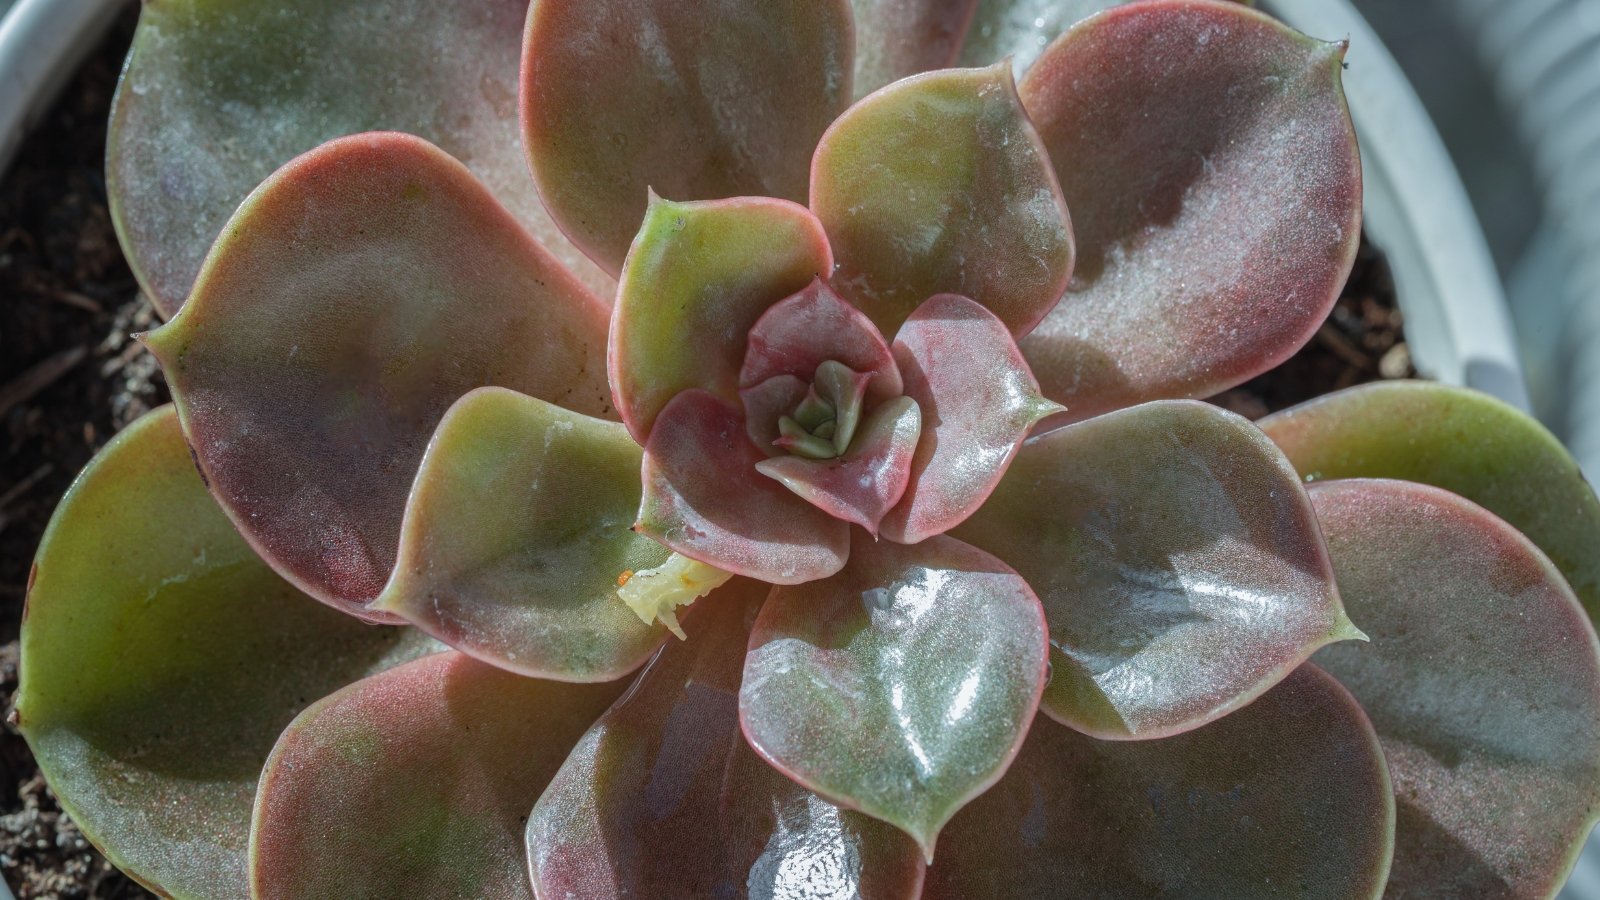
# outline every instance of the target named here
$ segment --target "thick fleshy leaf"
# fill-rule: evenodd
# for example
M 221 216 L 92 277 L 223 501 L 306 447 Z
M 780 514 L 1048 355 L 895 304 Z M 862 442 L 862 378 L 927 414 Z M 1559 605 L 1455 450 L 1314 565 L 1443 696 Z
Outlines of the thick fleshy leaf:
M 950 67 L 959 51 L 980 0 L 852 0 L 856 29 L 854 79 L 855 97 L 860 98 L 894 81 L 930 70 Z
M 793 375 L 778 375 L 755 386 L 740 390 L 741 404 L 744 412 L 746 432 L 754 446 L 767 455 L 775 457 L 784 455 L 784 451 L 776 445 L 781 436 L 779 421 L 807 398 L 813 387 L 807 382 Z
M 915 899 L 923 878 L 923 864 L 914 843 L 891 826 L 833 805 L 782 776 L 752 753 L 739 731 L 737 698 L 747 635 L 767 586 L 738 580 L 697 603 L 685 621 L 690 640 L 670 643 L 645 670 L 634 688 L 586 734 L 534 808 L 527 827 L 528 856 L 537 895 L 575 900 L 610 900 L 617 897 L 809 898 L 858 897 L 864 900 Z
M 824 281 L 818 278 L 802 291 L 772 306 L 749 331 L 739 379 L 741 389 L 753 388 L 779 375 L 789 375 L 810 381 L 821 363 L 836 361 L 859 373 L 869 373 L 874 377 L 868 384 L 868 396 L 879 400 L 899 396 L 903 391 L 903 382 L 888 345 L 875 326 L 860 310 L 845 301 Z
M 182 314 L 145 339 L 161 361 L 199 465 L 225 510 L 266 560 L 311 595 L 356 614 L 382 590 L 395 559 L 407 491 L 434 428 L 448 407 L 466 391 L 495 383 L 592 415 L 610 412 L 603 359 L 606 308 L 551 259 L 460 164 L 420 139 L 384 132 L 342 139 L 307 153 L 272 176 L 240 209 L 211 255 Z
M 453 652 L 422 659 L 363 680 L 311 706 L 284 731 L 265 766 L 254 812 L 251 848 L 251 896 L 267 898 L 426 898 L 532 900 L 522 836 L 526 815 L 582 734 L 622 691 L 623 683 L 575 685 L 522 677 Z
M 621 425 L 590 418 L 503 388 L 483 388 L 467 394 L 447 412 L 427 449 L 408 502 L 396 569 L 373 608 L 398 615 L 447 643 L 498 666 L 527 675 L 582 682 L 615 679 L 639 666 L 666 636 L 664 627 L 647 627 L 618 597 L 619 575 L 662 565 L 669 553 L 659 543 L 629 531 L 639 505 L 641 452 Z
M 1430 484 L 1468 498 L 1516 527 L 1549 556 L 1582 601 L 1592 620 L 1600 621 L 1600 502 L 1565 447 L 1536 420 L 1489 395 L 1436 382 L 1380 382 L 1335 393 L 1268 417 L 1258 422 L 1308 481 L 1342 478 L 1391 478 Z
M 930 297 L 907 322 L 895 340 L 893 351 L 906 385 L 906 394 L 919 404 L 923 414 L 922 435 L 912 464 L 910 484 L 900 502 L 883 521 L 883 535 L 900 543 L 914 543 L 954 527 L 978 509 L 1000 480 L 1030 428 L 1060 407 L 1042 397 L 1037 384 L 1003 323 L 976 302 L 954 295 Z
M 882 517 L 901 497 L 909 484 L 911 466 L 921 429 L 920 409 L 912 399 L 903 396 L 882 404 L 866 417 L 853 447 L 841 457 L 817 461 L 787 454 L 759 462 L 756 470 L 779 481 L 802 498 L 835 517 L 861 526 L 876 537 Z
M 188 295 L 208 250 L 246 194 L 282 164 L 330 139 L 381 129 L 419 134 L 464 161 L 542 242 L 592 290 L 608 299 L 615 283 L 562 236 L 537 196 L 520 149 L 517 103 L 517 69 L 529 0 L 440 3 L 435 0 L 284 0 L 267 4 L 186 0 L 145 4 L 111 118 L 106 183 L 120 238 L 143 289 L 165 316 L 173 315 Z
M 739 700 L 744 732 L 758 753 L 816 792 L 898 826 L 915 838 L 931 861 L 938 832 L 950 816 L 999 778 L 1013 759 L 1035 713 L 1046 676 L 1047 645 L 1043 612 L 1030 587 L 1009 567 L 978 549 L 943 536 L 912 547 L 872 540 L 858 533 L 847 568 L 831 579 L 775 589 L 754 627 Z
M 1073 24 L 1103 10 L 1137 0 L 981 0 L 961 50 L 958 63 L 963 66 L 984 66 L 1009 57 L 1019 78 L 1028 70 L 1051 41 Z M 1250 6 L 1253 0 L 1240 0 Z
M 1016 336 L 1029 332 L 1060 299 L 1073 268 L 1073 231 L 1051 163 L 1018 97 L 1009 65 L 935 72 L 898 82 L 852 107 L 823 137 L 812 165 L 811 204 L 827 230 L 838 261 L 832 284 L 873 319 L 885 334 L 891 334 L 928 297 L 946 291 L 975 298 L 1001 318 Z
M 684 391 L 663 410 L 645 448 L 643 468 L 644 495 L 635 529 L 680 553 L 723 570 L 775 583 L 790 584 L 826 577 L 841 569 L 849 550 L 849 524 L 832 517 L 756 470 L 756 464 L 766 458 L 749 439 L 739 412 L 705 391 Z
M 1053 677 L 1042 702 L 1046 712 L 1077 730 L 1105 739 L 1153 739 L 1193 729 L 1244 706 L 1329 642 L 1362 637 L 1344 613 L 1312 508 L 1290 464 L 1262 433 L 1236 415 L 1195 401 L 1158 401 L 1043 434 L 1028 441 L 987 504 L 954 534 L 1013 564 L 1040 595 L 1050 623 Z
M 748 195 L 806 201 L 809 156 L 822 133 L 851 100 L 852 26 L 848 0 L 717 0 L 688 4 L 675 0 L 541 0 L 533 5 L 527 27 L 522 78 L 523 131 L 534 176 L 545 202 L 570 239 L 608 271 L 618 271 L 644 215 L 648 188 L 687 201 Z
M 165 406 L 130 425 L 89 464 L 58 507 L 36 557 L 22 628 L 20 681 L 15 718 L 63 807 L 88 838 L 127 874 L 170 896 L 234 900 L 246 893 L 246 852 L 251 808 L 261 767 L 279 733 L 307 703 L 372 672 L 441 647 L 414 631 L 367 625 L 302 596 L 257 558 L 207 492 L 190 458 L 174 409 Z
M 681 204 L 653 197 L 624 269 L 609 338 L 608 365 L 617 407 L 635 439 L 644 445 L 657 415 L 679 392 L 698 387 L 731 401 L 737 401 L 741 366 L 749 333 L 771 307 L 833 269 L 833 258 L 821 225 L 806 208 L 785 201 L 754 197 Z
M 1040 717 L 1006 777 L 949 822 L 938 863 L 928 871 L 925 900 L 966 900 L 1003 897 L 1015 900 L 1055 900 L 1062 897 L 1261 900 L 1347 900 L 1383 897 L 1395 826 L 1394 798 L 1376 736 L 1357 703 L 1330 676 L 1304 665 L 1251 705 L 1205 728 L 1160 741 L 1106 742 L 1082 735 Z
M 1241 4 L 1210 2 L 1146 2 L 1117 7 L 1075 26 L 1048 48 L 1021 84 L 1021 96 L 1053 160 L 1076 230 L 1078 257 L 1072 289 L 1022 345 L 1048 396 L 1065 404 L 1074 420 L 1152 399 L 1209 396 L 1273 367 L 1301 346 L 1326 317 L 1351 267 L 1360 237 L 1361 164 L 1340 84 L 1343 45 L 1314 41 Z
M 1372 637 L 1372 644 L 1334 646 L 1317 653 L 1316 661 L 1349 688 L 1371 716 L 1393 775 L 1398 811 L 1395 857 L 1388 898 L 1475 897 L 1546 898 L 1557 892 L 1600 811 L 1600 646 L 1576 598 L 1549 561 L 1526 538 L 1482 508 L 1438 488 L 1397 481 L 1349 480 L 1313 485 L 1310 491 L 1347 604 Z

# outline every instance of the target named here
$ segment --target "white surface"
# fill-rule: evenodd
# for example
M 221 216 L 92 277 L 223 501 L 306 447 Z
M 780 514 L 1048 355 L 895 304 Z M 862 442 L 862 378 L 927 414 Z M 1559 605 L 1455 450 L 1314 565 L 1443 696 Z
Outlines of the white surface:
M 0 9 L 9 8 L 0 24 L 0 172 L 7 168 L 20 143 L 61 86 L 93 46 L 125 0 L 0 0 Z

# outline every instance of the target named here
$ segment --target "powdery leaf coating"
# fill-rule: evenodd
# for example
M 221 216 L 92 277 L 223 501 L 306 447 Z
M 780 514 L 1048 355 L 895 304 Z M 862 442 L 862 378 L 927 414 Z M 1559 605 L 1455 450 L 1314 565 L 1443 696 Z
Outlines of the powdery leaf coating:
M 820 277 L 799 293 L 772 306 L 749 331 L 739 378 L 740 389 L 752 388 L 783 374 L 810 381 L 823 361 L 836 361 L 859 373 L 869 373 L 873 376 L 868 385 L 868 396 L 880 400 L 899 396 L 905 388 L 883 335 L 861 311 L 844 300 Z
M 467 394 L 448 411 L 429 444 L 408 501 L 395 573 L 373 607 L 400 616 L 449 644 L 500 667 L 526 675 L 578 682 L 612 680 L 640 666 L 665 638 L 665 628 L 645 626 L 618 598 L 619 575 L 662 565 L 669 552 L 654 541 L 629 531 L 639 505 L 641 452 L 621 425 L 583 416 L 503 388 L 482 388 Z
M 1209 0 L 1166 0 L 1117 7 L 1077 25 L 1051 45 L 1021 84 L 1022 99 L 1047 147 L 1073 217 L 1079 256 L 1072 289 L 1022 345 L 1048 396 L 1065 404 L 1075 420 L 1153 399 L 1209 396 L 1273 367 L 1306 342 L 1327 315 L 1349 271 L 1359 242 L 1361 196 L 1360 159 L 1340 84 L 1343 45 L 1314 41 L 1243 5 Z
M 312 596 L 358 615 L 397 620 L 362 608 L 380 592 L 393 567 L 407 491 L 435 426 L 451 403 L 473 388 L 495 383 L 595 416 L 610 412 L 602 355 L 607 308 L 555 262 L 459 163 L 420 139 L 390 132 L 336 140 L 295 160 L 268 179 L 242 206 L 214 250 L 183 313 L 145 339 L 161 362 L 201 469 L 222 506 L 264 558 Z
M 1394 864 L 1386 896 L 1394 899 L 1446 897 L 1547 898 L 1557 893 L 1600 812 L 1600 646 L 1576 598 L 1546 557 L 1515 529 L 1467 500 L 1433 487 L 1397 481 L 1351 480 L 1313 485 L 1310 491 L 1346 602 L 1372 637 L 1371 645 L 1327 647 L 1315 660 L 1350 689 L 1375 724 L 1393 778 L 1398 810 Z
M 533 5 L 526 32 L 521 97 L 526 148 L 541 196 L 572 241 L 609 272 L 619 270 L 645 210 L 648 189 L 688 201 L 747 195 L 806 201 L 809 156 L 821 134 L 850 101 L 853 30 L 848 0 L 708 0 L 688 5 L 676 0 L 541 0 Z
M 900 543 L 914 543 L 949 530 L 972 514 L 985 500 L 1002 477 L 1030 428 L 1061 407 L 1041 397 L 1039 388 L 1003 322 L 976 302 L 952 294 L 930 297 L 907 321 L 895 339 L 893 353 L 906 384 L 906 394 L 918 403 L 923 413 L 922 434 L 911 468 L 911 481 L 900 502 L 882 521 L 883 536 Z
M 780 584 L 792 584 L 827 577 L 842 568 L 849 551 L 849 527 L 757 471 L 756 464 L 767 457 L 749 440 L 742 418 L 735 409 L 705 391 L 691 390 L 679 394 L 662 412 L 646 444 L 643 466 L 644 493 L 635 530 L 684 555 L 733 573 Z
M 679 204 L 653 197 L 623 271 L 609 338 L 608 365 L 617 407 L 634 438 L 644 445 L 657 415 L 679 392 L 698 387 L 730 401 L 738 399 L 747 336 L 773 305 L 798 292 L 832 269 L 833 259 L 820 223 L 806 208 L 786 201 L 752 197 Z
M 194 468 L 174 411 L 169 405 L 140 418 L 110 442 L 83 471 L 58 508 L 40 545 L 22 625 L 20 679 L 15 718 L 59 801 L 86 836 L 124 872 L 164 895 L 232 900 L 246 893 L 246 846 L 258 776 L 277 735 L 309 702 L 372 672 L 441 648 L 415 631 L 362 624 L 300 594 L 256 557 L 212 499 Z
M 881 519 L 902 496 L 910 483 L 912 460 L 921 430 L 921 412 L 915 401 L 902 396 L 878 406 L 865 418 L 853 445 L 843 456 L 827 460 L 813 460 L 791 455 L 780 456 L 760 462 L 755 468 L 762 474 L 777 480 L 801 497 L 835 517 L 860 526 L 876 537 Z
M 1399 381 L 1374 383 L 1331 394 L 1268 417 L 1257 423 L 1281 448 L 1307 481 L 1343 478 L 1391 478 L 1433 485 L 1472 500 L 1514 526 L 1551 558 L 1594 620 L 1600 620 L 1600 502 L 1565 447 L 1534 418 L 1486 394 L 1433 382 Z
M 537 895 L 575 900 L 608 900 L 619 897 L 805 898 L 810 897 L 913 900 L 920 890 L 924 865 L 913 841 L 889 825 L 833 805 L 786 778 L 755 756 L 739 732 L 737 699 L 747 635 L 768 586 L 741 579 L 696 603 L 685 621 L 689 641 L 668 643 L 624 698 L 585 735 L 532 811 L 527 828 L 528 858 Z
M 1016 336 L 1028 333 L 1061 298 L 1073 268 L 1073 234 L 1066 207 L 1046 152 L 1018 97 L 1008 65 L 934 72 L 900 81 L 853 106 L 823 136 L 811 168 L 811 205 L 830 237 L 838 261 L 832 285 L 891 335 L 927 297 L 947 291 L 976 299 L 1002 319 Z
M 978 0 L 852 0 L 856 32 L 854 78 L 855 95 L 858 99 L 894 81 L 930 70 L 949 67 L 957 57 L 976 9 L 981 5 Z
M 1087 737 L 1040 717 L 1007 775 L 949 822 L 938 863 L 929 869 L 924 900 L 966 900 L 983 897 L 1048 900 L 1064 897 L 1136 897 L 1160 900 L 1223 898 L 1230 900 L 1347 900 L 1383 897 L 1395 828 L 1394 798 L 1376 735 L 1357 703 L 1330 676 L 1305 664 L 1252 704 L 1204 728 L 1160 741 L 1108 742 Z
M 498 898 L 532 900 L 521 833 L 528 812 L 582 734 L 623 690 L 619 684 L 574 685 L 521 677 L 453 652 L 434 655 L 365 679 L 311 706 L 284 731 L 266 764 L 254 812 L 250 851 L 252 896 L 294 898 Z
M 982 0 L 961 49 L 959 64 L 963 66 L 985 66 L 1009 56 L 1018 77 L 1028 70 L 1051 41 L 1073 24 L 1103 10 L 1137 0 Z
M 164 316 L 172 316 L 187 298 L 206 253 L 236 208 L 252 189 L 281 165 L 328 140 L 366 131 L 395 130 L 421 135 L 467 163 L 474 173 L 586 287 L 609 299 L 615 283 L 562 235 L 537 196 L 520 149 L 516 76 L 529 0 L 440 3 L 429 0 L 286 0 L 271 3 L 165 0 L 145 4 L 112 114 L 107 155 L 107 188 L 118 231 L 140 285 Z
M 1076 730 L 1103 739 L 1148 739 L 1177 734 L 1211 722 L 1252 701 L 1327 643 L 1361 637 L 1344 612 L 1312 509 L 1293 469 L 1269 440 L 1243 418 L 1195 401 L 1158 401 L 1039 435 L 1026 443 L 989 502 L 953 534 L 1013 564 L 1040 595 L 1050 623 L 1053 677 L 1043 699 L 1043 710 Z
M 1009 766 L 1036 711 L 1046 675 L 1047 648 L 1043 610 L 1026 582 L 998 559 L 952 538 L 938 536 L 912 548 L 856 535 L 847 567 L 831 579 L 774 589 L 751 634 L 740 697 L 740 722 L 754 749 L 791 777 L 822 795 L 893 824 L 911 834 L 931 862 L 939 831 L 954 813 L 996 781 Z

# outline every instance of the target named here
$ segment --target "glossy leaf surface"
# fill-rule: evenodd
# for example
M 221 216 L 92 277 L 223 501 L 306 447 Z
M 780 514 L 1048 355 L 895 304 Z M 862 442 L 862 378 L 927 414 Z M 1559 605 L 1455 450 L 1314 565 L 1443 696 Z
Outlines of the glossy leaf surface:
M 641 675 L 637 685 L 586 734 L 534 808 L 527 829 L 528 855 L 538 895 L 576 900 L 609 900 L 614 897 L 723 897 L 728 898 L 859 897 L 863 900 L 915 899 L 924 871 L 915 843 L 894 828 L 860 814 L 841 809 L 798 786 L 755 756 L 738 730 L 738 695 L 746 638 L 768 586 L 738 580 L 695 604 L 684 623 L 690 640 L 669 643 Z
M 1029 69 L 1049 44 L 1072 25 L 1098 12 L 1136 0 L 981 0 L 958 59 L 961 66 L 984 66 L 1009 57 L 1019 78 Z M 1240 0 L 1247 5 L 1253 5 L 1252 0 Z
M 981 505 L 999 481 L 1030 428 L 1060 407 L 1040 396 L 1038 385 L 1002 322 L 976 302 L 954 295 L 939 295 L 922 304 L 897 335 L 892 349 L 906 384 L 906 395 L 918 402 L 923 415 L 922 436 L 912 463 L 910 484 L 902 499 L 883 521 L 883 535 L 900 543 L 914 543 L 958 525 Z
M 988 503 L 954 534 L 1014 565 L 1041 598 L 1050 623 L 1053 677 L 1042 702 L 1046 712 L 1079 731 L 1105 739 L 1156 738 L 1193 729 L 1246 705 L 1328 642 L 1361 637 L 1344 613 L 1311 506 L 1293 470 L 1273 445 L 1245 419 L 1194 401 L 1158 401 L 1038 435 L 1026 444 Z
M 900 396 L 904 385 L 887 343 L 868 317 L 844 300 L 824 281 L 819 278 L 799 293 L 772 306 L 749 331 L 739 379 L 740 388 L 751 388 L 779 375 L 790 375 L 811 381 L 819 365 L 832 359 L 857 372 L 872 374 L 867 393 L 878 400 Z
M 374 607 L 400 616 L 440 639 L 500 667 L 529 675 L 568 681 L 598 681 L 618 678 L 640 665 L 665 637 L 665 628 L 645 626 L 617 596 L 620 575 L 661 565 L 669 554 L 659 543 L 629 531 L 639 505 L 641 452 L 621 425 L 583 416 L 509 390 L 487 387 L 468 394 L 448 411 L 431 441 L 408 501 L 396 571 Z
M 1031 730 L 1017 760 L 1003 779 L 950 821 L 923 895 L 926 900 L 964 900 L 983 897 L 1047 900 L 1063 897 L 1130 897 L 1187 900 L 1192 898 L 1342 900 L 1383 897 L 1395 820 L 1393 795 L 1373 728 L 1347 691 L 1314 666 L 1302 666 L 1251 705 L 1197 731 L 1157 741 L 1111 742 L 1089 738 L 1042 717 Z
M 649 207 L 623 273 L 610 334 L 608 365 L 618 408 L 637 442 L 646 443 L 657 414 L 681 391 L 699 387 L 730 401 L 736 400 L 745 351 L 748 335 L 773 305 L 798 292 L 832 269 L 832 255 L 820 223 L 803 207 L 784 201 L 755 197 L 681 204 L 655 198 Z
M 540 193 L 569 237 L 607 271 L 617 272 L 644 215 L 648 189 L 685 201 L 748 195 L 806 201 L 809 156 L 819 137 L 851 98 L 851 12 L 847 0 L 723 0 L 686 4 L 673 0 L 539 0 L 528 21 L 522 85 L 524 138 Z
M 1209 396 L 1271 368 L 1298 349 L 1324 320 L 1349 272 L 1359 240 L 1361 199 L 1360 158 L 1340 85 L 1343 45 L 1314 41 L 1241 4 L 1187 0 L 1123 5 L 1075 26 L 1047 49 L 1022 82 L 1021 95 L 1054 164 L 1076 231 L 1078 256 L 1072 289 L 1022 345 L 1048 396 L 1066 405 L 1075 420 L 1152 399 Z
M 1346 602 L 1373 640 L 1370 645 L 1330 646 L 1315 659 L 1354 693 L 1375 724 L 1393 776 L 1398 812 L 1394 866 L 1386 896 L 1393 898 L 1470 897 L 1545 898 L 1557 892 L 1600 811 L 1600 646 L 1577 600 L 1546 557 L 1513 528 L 1467 500 L 1432 487 L 1396 481 L 1352 480 L 1313 485 L 1310 491 Z
M 460 164 L 420 139 L 388 133 L 357 136 L 325 145 L 278 171 L 241 207 L 207 264 L 183 313 L 146 339 L 162 363 L 197 459 L 220 503 L 266 560 L 316 598 L 356 613 L 381 590 L 393 566 L 407 491 L 434 428 L 448 407 L 467 390 L 494 383 L 586 413 L 602 415 L 610 411 L 602 358 L 606 307 L 557 266 Z
M 894 81 L 929 70 L 949 67 L 956 58 L 980 0 L 852 0 L 856 31 L 854 79 L 855 97 L 860 98 Z
M 267 898 L 497 898 L 533 900 L 521 837 L 527 814 L 580 736 L 623 690 L 622 683 L 578 685 L 524 678 L 451 651 L 367 678 L 311 706 L 287 728 L 266 764 L 254 813 L 251 853 L 252 896 Z
M 75 823 L 116 865 L 144 884 L 178 897 L 233 899 L 246 893 L 246 850 L 251 808 L 261 767 L 279 733 L 307 703 L 372 672 L 438 647 L 413 631 L 367 625 L 307 598 L 272 572 L 241 539 L 197 475 L 172 407 L 162 407 L 131 424 L 90 463 L 59 506 L 40 545 L 24 615 L 16 718 L 52 788 Z
M 740 696 L 740 714 L 745 734 L 757 752 L 816 792 L 905 829 L 932 859 L 936 837 L 948 818 L 999 778 L 1011 762 L 1033 718 L 1045 680 L 1047 649 L 1044 617 L 1037 597 L 1013 570 L 987 554 L 952 538 L 938 537 L 910 547 L 856 535 L 847 567 L 831 579 L 775 589 L 753 628 Z
M 168 318 L 186 300 L 206 253 L 240 202 L 275 169 L 327 140 L 371 130 L 396 130 L 421 135 L 458 158 L 588 287 L 608 299 L 614 282 L 561 235 L 537 196 L 521 152 L 517 108 L 517 70 L 528 0 L 440 3 L 429 0 L 288 0 L 271 3 L 172 0 L 144 4 L 128 64 L 113 110 L 108 146 L 107 187 L 118 231 L 141 286 Z
M 1430 484 L 1468 498 L 1518 528 L 1555 563 L 1594 619 L 1600 618 L 1600 502 L 1566 449 L 1535 419 L 1485 394 L 1436 382 L 1380 382 L 1335 393 L 1265 418 L 1257 424 L 1274 440 L 1308 481 L 1345 478 L 1391 478 Z
M 1016 335 L 1026 334 L 1054 306 L 1067 286 L 1073 265 L 1072 227 L 1050 161 L 1020 101 L 1008 66 L 939 71 L 902 81 L 856 104 L 830 128 L 818 147 L 812 170 L 811 203 L 832 241 L 838 265 L 832 284 L 890 335 L 928 297 L 947 291 L 974 298 L 998 315 Z
M 912 462 L 921 428 L 920 408 L 910 398 L 900 397 L 882 404 L 866 417 L 851 449 L 836 459 L 813 460 L 791 455 L 780 456 L 757 463 L 757 471 L 779 481 L 802 498 L 835 517 L 860 526 L 875 536 L 882 518 L 901 497 L 909 484 Z
M 776 583 L 795 583 L 829 576 L 841 568 L 849 549 L 848 525 L 795 495 L 778 482 L 759 473 L 755 465 L 766 458 L 749 439 L 739 412 L 704 391 L 692 390 L 680 394 L 664 410 L 646 445 L 643 469 L 644 495 L 635 529 L 678 552 L 727 571 Z

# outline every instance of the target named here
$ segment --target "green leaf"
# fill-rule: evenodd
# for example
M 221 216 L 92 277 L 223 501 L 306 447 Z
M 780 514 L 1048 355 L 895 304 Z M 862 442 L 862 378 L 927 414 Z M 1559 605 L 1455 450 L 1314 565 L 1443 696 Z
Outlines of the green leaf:
M 757 752 L 802 784 L 824 796 L 900 827 L 915 839 L 931 862 L 938 832 L 954 813 L 1005 773 L 1034 715 L 1045 680 L 1047 648 L 1043 613 L 1033 592 L 1015 572 L 984 552 L 948 537 L 934 537 L 913 546 L 876 541 L 857 531 L 847 567 L 833 578 L 774 590 L 755 625 L 739 696 L 743 730 Z
M 457 648 L 506 669 L 533 676 L 578 682 L 612 680 L 638 667 L 666 636 L 664 627 L 646 627 L 618 596 L 619 585 L 634 571 L 662 565 L 669 553 L 664 547 L 629 530 L 639 505 L 642 452 L 621 425 L 587 417 L 504 388 L 481 388 L 466 395 L 447 412 L 428 447 L 409 498 L 394 575 L 372 608 L 395 614 Z
M 1400 481 L 1354 479 L 1313 485 L 1310 491 L 1345 601 L 1371 635 L 1371 644 L 1331 646 L 1314 659 L 1353 692 L 1376 726 L 1393 779 L 1399 817 L 1388 897 L 1549 898 L 1557 893 L 1600 812 L 1600 645 L 1574 595 L 1549 561 L 1526 538 L 1482 508 L 1437 488 Z
M 1362 637 L 1344 613 L 1310 504 L 1291 466 L 1265 436 L 1241 417 L 1195 401 L 1157 401 L 1039 435 L 1026 443 L 990 500 L 953 534 L 1014 565 L 1039 594 L 1049 620 L 1053 677 L 1042 701 L 1045 712 L 1076 729 L 1102 739 L 1142 739 L 1168 736 L 1204 725 L 1249 703 L 1329 642 Z
M 133 423 L 98 454 L 62 500 L 40 545 L 22 625 L 20 683 L 15 717 L 51 787 L 76 824 L 117 866 L 147 886 L 174 897 L 232 899 L 246 894 L 246 849 L 252 803 L 262 765 L 279 733 L 304 706 L 355 679 L 440 647 L 414 631 L 368 625 L 311 600 L 286 583 L 255 555 L 214 502 L 196 472 L 172 407 L 162 407 Z
M 1516 527 L 1550 557 L 1580 598 L 1592 620 L 1600 621 L 1600 501 L 1560 442 L 1533 418 L 1494 398 L 1475 391 L 1430 382 L 1408 381 L 1370 384 L 1331 394 L 1263 419 L 1258 424 L 1282 449 L 1307 481 L 1358 477 L 1391 478 L 1433 485 L 1470 499 Z

